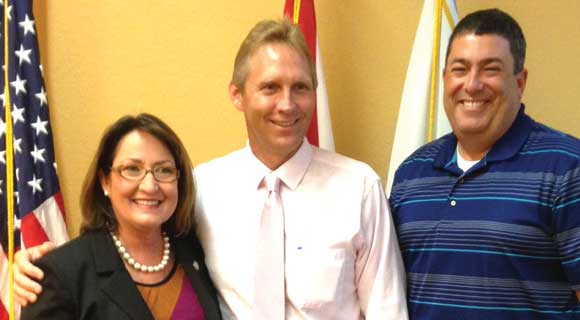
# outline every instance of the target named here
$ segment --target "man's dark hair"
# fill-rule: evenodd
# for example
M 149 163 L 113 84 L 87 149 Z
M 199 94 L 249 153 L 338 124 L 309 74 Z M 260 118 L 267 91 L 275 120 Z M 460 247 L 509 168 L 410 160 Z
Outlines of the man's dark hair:
M 508 14 L 496 8 L 476 11 L 467 15 L 457 24 L 450 37 L 448 44 L 446 55 L 446 63 L 448 58 L 453 41 L 457 36 L 472 33 L 479 36 L 491 34 L 500 36 L 506 39 L 509 43 L 510 49 L 514 62 L 514 74 L 520 73 L 523 69 L 525 59 L 526 43 L 522 30 L 516 21 Z

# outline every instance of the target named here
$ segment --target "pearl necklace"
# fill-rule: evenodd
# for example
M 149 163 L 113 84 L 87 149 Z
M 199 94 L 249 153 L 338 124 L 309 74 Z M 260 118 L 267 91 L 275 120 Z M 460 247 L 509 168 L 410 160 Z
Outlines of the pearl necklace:
M 135 261 L 130 255 L 119 239 L 111 232 L 110 232 L 117 250 L 123 259 L 133 268 L 138 271 L 151 273 L 154 272 L 159 272 L 163 270 L 168 264 L 170 255 L 170 247 L 169 238 L 164 231 L 163 236 L 164 245 L 163 256 L 161 261 L 158 265 L 154 266 L 149 266 L 143 265 Z

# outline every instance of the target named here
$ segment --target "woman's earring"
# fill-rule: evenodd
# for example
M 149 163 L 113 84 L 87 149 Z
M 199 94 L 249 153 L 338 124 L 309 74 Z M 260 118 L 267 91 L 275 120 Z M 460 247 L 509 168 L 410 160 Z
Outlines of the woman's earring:
M 108 193 L 105 189 L 104 192 L 105 197 L 108 197 Z

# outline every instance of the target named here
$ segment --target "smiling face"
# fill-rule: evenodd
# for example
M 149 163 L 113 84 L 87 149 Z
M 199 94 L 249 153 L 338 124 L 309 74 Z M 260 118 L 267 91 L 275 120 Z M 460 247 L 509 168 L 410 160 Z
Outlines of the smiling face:
M 147 173 L 141 181 L 134 181 L 124 178 L 116 170 L 111 170 L 107 176 L 101 173 L 100 178 L 101 187 L 108 194 L 118 225 L 118 229 L 120 233 L 126 230 L 141 232 L 161 229 L 162 224 L 170 218 L 176 209 L 178 198 L 178 192 L 177 181 L 163 183 L 156 181 L 151 173 Z M 159 166 L 168 166 L 175 167 L 175 160 L 166 146 L 152 135 L 141 131 L 134 130 L 125 135 L 119 142 L 115 151 L 112 167 L 132 165 L 139 166 L 149 169 Z
M 476 141 L 483 141 L 491 147 L 509 128 L 513 122 L 519 109 L 521 99 L 526 83 L 527 73 L 525 69 L 514 75 L 514 63 L 508 41 L 501 36 L 492 34 L 478 35 L 468 33 L 457 36 L 453 41 L 443 76 L 444 82 L 444 104 L 446 113 L 454 132 L 458 138 L 460 143 L 464 139 L 476 138 Z
M 271 169 L 275 169 L 291 157 L 299 148 L 306 134 L 311 121 L 315 101 L 314 90 L 309 67 L 305 57 L 301 56 L 296 50 L 287 44 L 279 43 L 268 43 L 255 50 L 249 60 L 249 66 L 243 89 L 238 88 L 235 84 L 230 84 L 230 97 L 235 107 L 244 113 L 245 117 L 250 147 L 255 156 Z

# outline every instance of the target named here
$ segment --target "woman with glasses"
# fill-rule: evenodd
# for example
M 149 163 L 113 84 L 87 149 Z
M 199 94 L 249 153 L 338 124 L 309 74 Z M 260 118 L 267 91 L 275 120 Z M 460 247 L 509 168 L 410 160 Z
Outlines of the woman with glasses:
M 135 117 L 124 116 L 106 130 L 85 180 L 81 197 L 82 221 L 80 237 L 47 254 L 35 263 L 45 274 L 41 282 L 42 290 L 37 302 L 23 309 L 22 319 L 221 319 L 215 291 L 207 272 L 201 247 L 193 234 L 193 212 L 194 190 L 190 159 L 176 134 L 164 123 L 153 115 L 142 114 Z

